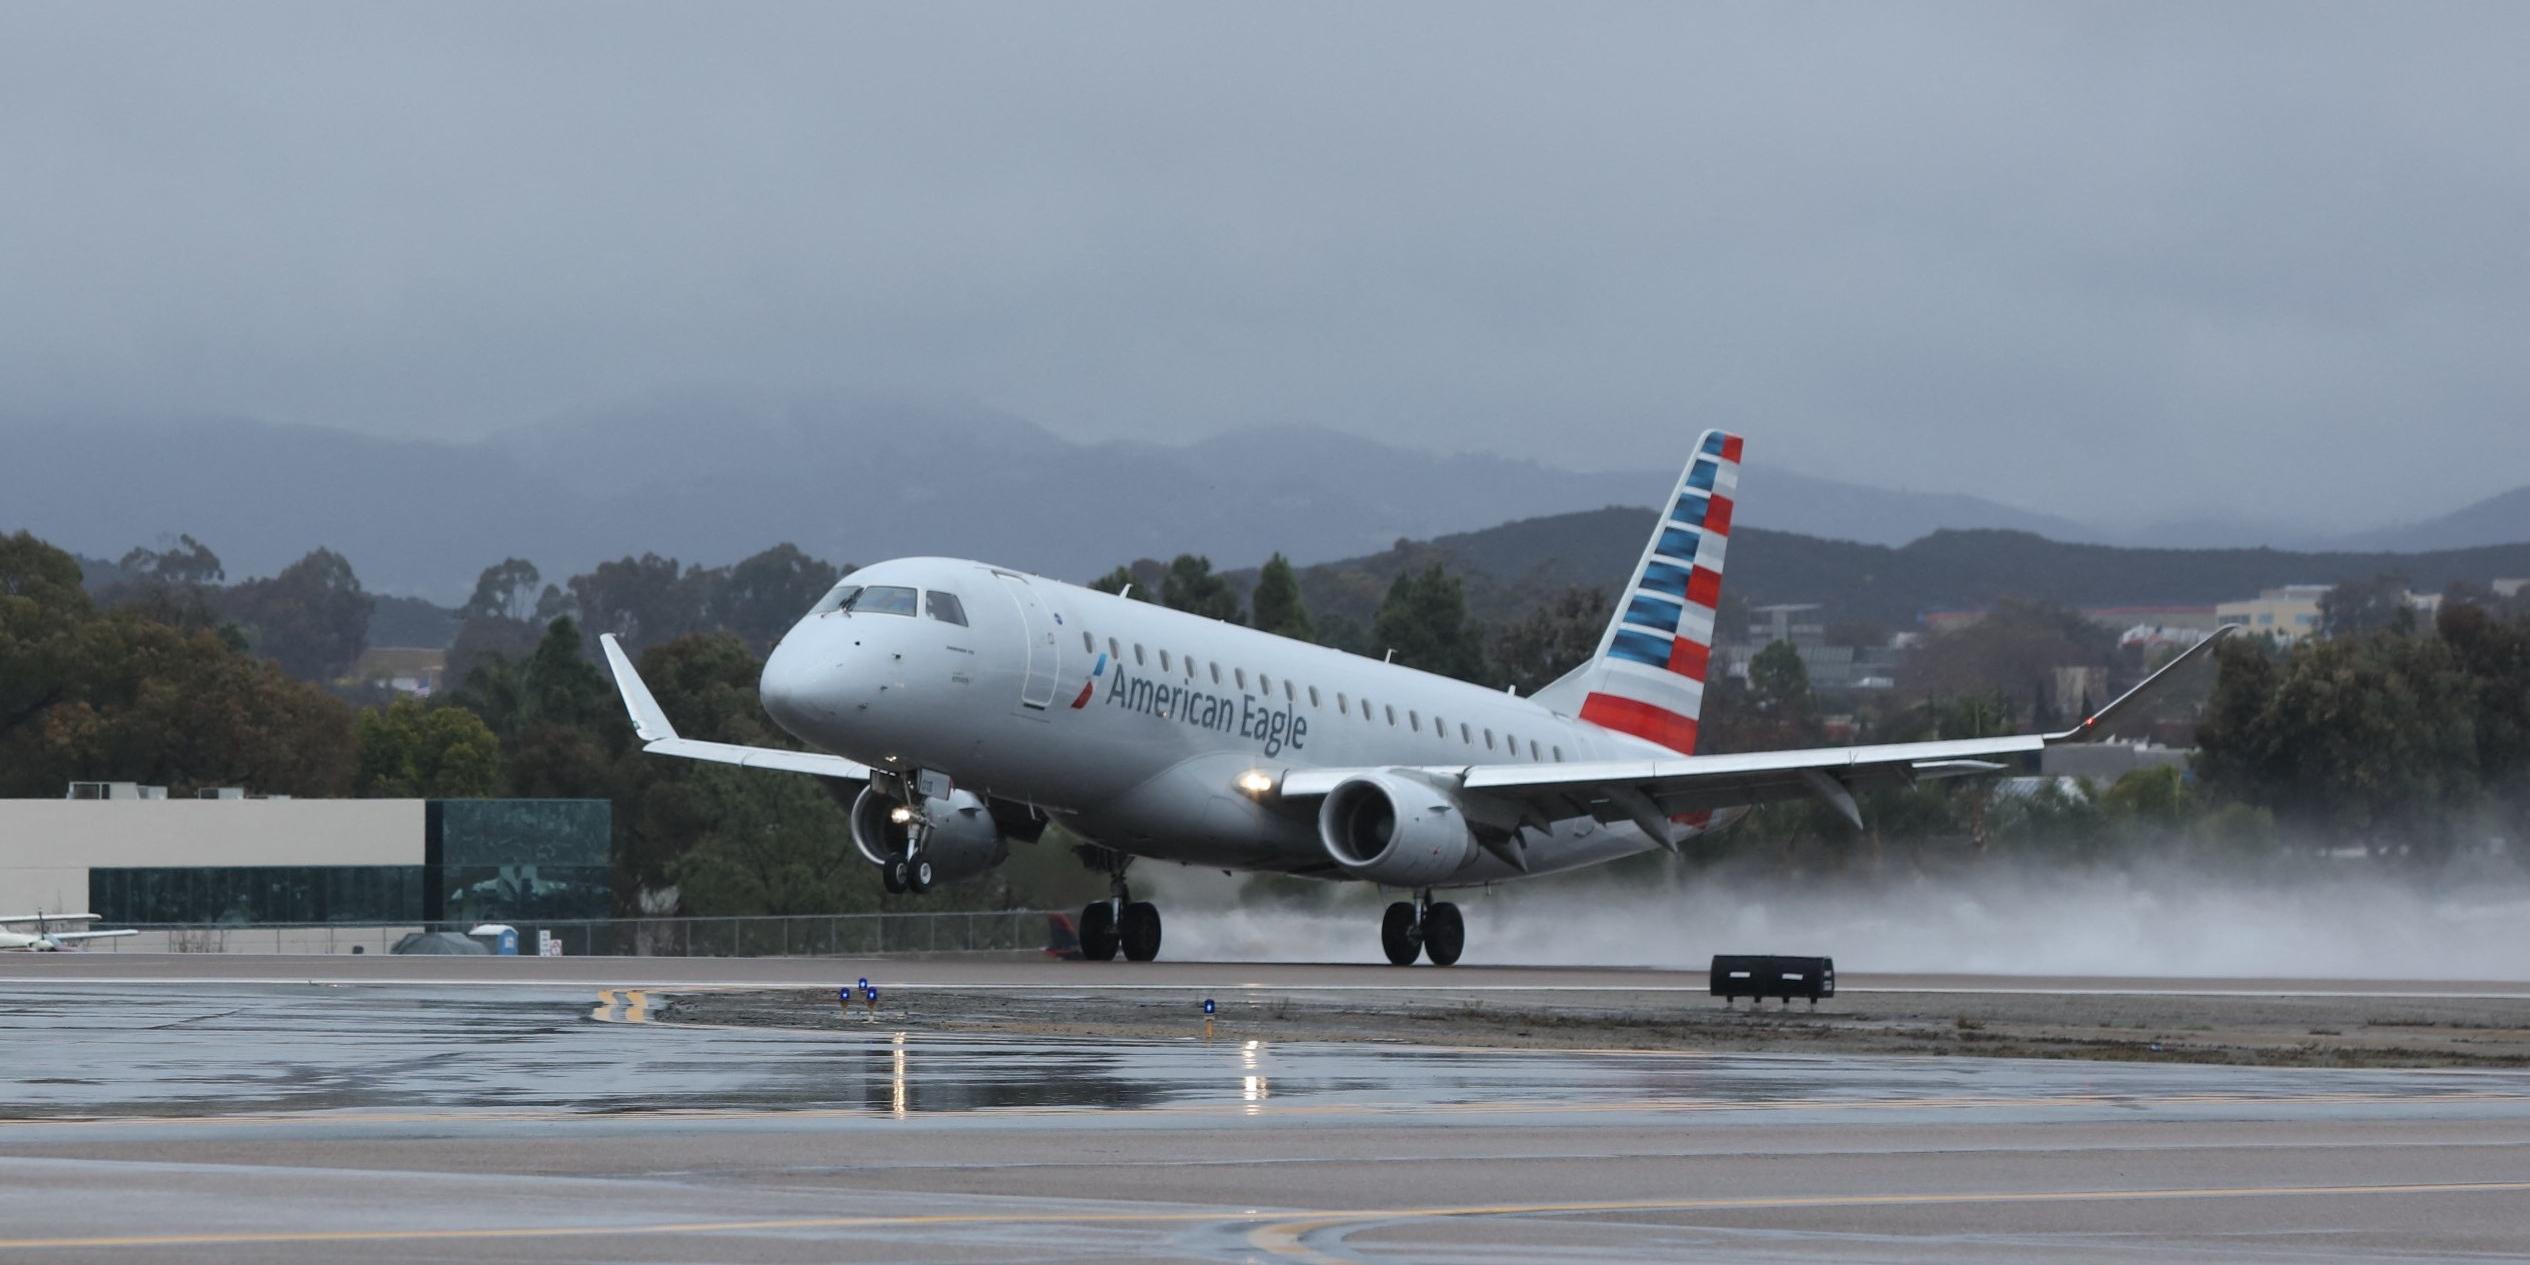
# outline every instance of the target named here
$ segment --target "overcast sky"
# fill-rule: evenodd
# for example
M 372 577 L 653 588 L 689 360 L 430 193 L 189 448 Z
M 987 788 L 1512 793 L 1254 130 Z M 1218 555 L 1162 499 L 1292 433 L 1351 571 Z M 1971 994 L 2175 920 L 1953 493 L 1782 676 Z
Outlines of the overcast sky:
M 1966 491 L 2095 520 L 2211 514 L 2362 523 L 2429 513 L 2530 479 L 2530 6 L 2393 4 L 1092 5 L 40 4 L 0 3 L 0 413 L 241 414 L 399 435 L 464 437 L 701 386 L 786 394 L 867 393 L 994 406 L 1079 438 L 1167 438 L 1302 421 L 1437 449 L 1485 449 L 1587 470 L 1671 465 L 1703 424 L 1748 432 L 1751 460 L 1888 486 Z

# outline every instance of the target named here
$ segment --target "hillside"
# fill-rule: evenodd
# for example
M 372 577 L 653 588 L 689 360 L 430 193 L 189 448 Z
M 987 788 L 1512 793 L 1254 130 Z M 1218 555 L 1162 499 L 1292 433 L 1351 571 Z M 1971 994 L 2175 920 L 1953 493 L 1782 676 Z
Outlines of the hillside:
M 2005 596 L 2033 597 L 2079 606 L 2216 603 L 2288 583 L 2330 584 L 2387 573 L 2403 574 L 2418 591 L 2437 591 L 2451 580 L 2530 576 L 2530 543 L 2427 552 L 2296 552 L 2268 549 L 2138 549 L 2066 543 L 2009 531 L 1939 531 L 1900 547 L 1890 547 L 1751 528 L 1734 533 L 1724 591 L 1746 603 L 1820 602 L 1835 616 L 1911 625 L 1924 611 L 1984 607 Z M 1629 574 L 1652 527 L 1651 510 L 1611 509 L 1520 520 L 1484 530 L 1400 544 L 1380 553 L 1301 569 L 1301 581 L 1311 609 L 1367 621 L 1396 574 L 1440 560 L 1465 579 L 1472 613 L 1489 621 L 1516 615 L 1542 594 L 1576 583 L 1613 589 Z

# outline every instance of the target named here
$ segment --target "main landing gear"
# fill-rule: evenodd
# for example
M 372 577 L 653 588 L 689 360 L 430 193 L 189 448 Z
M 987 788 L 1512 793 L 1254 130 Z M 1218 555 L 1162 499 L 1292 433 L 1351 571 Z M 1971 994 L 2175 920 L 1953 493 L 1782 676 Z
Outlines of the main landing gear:
M 1128 961 L 1152 961 L 1158 956 L 1162 935 L 1161 916 L 1153 903 L 1132 901 L 1123 873 L 1131 859 L 1119 855 L 1110 868 L 1111 899 L 1088 904 L 1079 920 L 1078 933 L 1084 961 L 1111 961 L 1120 949 Z
M 1387 907 L 1382 926 L 1382 945 L 1388 960 L 1395 966 L 1412 965 L 1418 956 L 1426 956 L 1436 966 L 1452 966 L 1462 955 L 1465 939 L 1464 921 L 1457 906 L 1447 902 L 1433 902 L 1430 889 L 1424 889 L 1413 902 L 1398 901 Z

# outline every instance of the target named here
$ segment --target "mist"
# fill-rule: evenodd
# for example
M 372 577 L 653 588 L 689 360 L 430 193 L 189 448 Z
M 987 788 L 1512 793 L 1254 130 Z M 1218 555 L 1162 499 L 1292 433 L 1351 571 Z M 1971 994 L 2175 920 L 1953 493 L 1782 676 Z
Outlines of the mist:
M 2464 881 L 2460 875 L 2388 876 L 2375 871 L 2285 878 L 2217 872 L 2178 864 L 2155 869 L 2053 869 L 2040 864 L 1998 861 L 1990 868 L 1914 881 L 1797 883 L 1777 877 L 1709 871 L 1646 882 L 1612 881 L 1592 875 L 1452 894 L 1466 916 L 1468 965 L 1572 965 L 1700 968 L 1717 951 L 1831 955 L 1842 973 L 1944 973 L 2205 978 L 2530 980 L 2530 880 Z M 1171 960 L 1380 962 L 1378 899 L 1238 899 L 1247 885 L 1215 875 L 1170 871 L 1159 881 Z

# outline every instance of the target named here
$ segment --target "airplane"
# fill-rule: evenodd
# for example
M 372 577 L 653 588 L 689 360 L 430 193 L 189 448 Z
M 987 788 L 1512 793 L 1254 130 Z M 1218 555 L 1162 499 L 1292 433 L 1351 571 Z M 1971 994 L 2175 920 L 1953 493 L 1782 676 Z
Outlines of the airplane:
M 758 682 L 765 713 L 813 751 L 737 746 L 680 737 L 612 633 L 600 639 L 636 734 L 650 753 L 833 779 L 850 799 L 850 838 L 894 893 L 986 871 L 1056 821 L 1101 848 L 1111 896 L 1084 909 L 1077 932 L 1089 960 L 1157 958 L 1163 930 L 1156 906 L 1132 898 L 1125 871 L 1138 859 L 1372 884 L 1413 894 L 1386 907 L 1380 941 L 1390 963 L 1452 965 L 1464 952 L 1464 916 L 1434 894 L 1571 870 L 1659 848 L 1676 852 L 1762 803 L 1815 796 L 1860 828 L 1857 792 L 1997 771 L 2052 744 L 2101 740 L 2210 638 L 2081 724 L 2056 734 L 1699 756 L 1694 752 L 1742 455 L 1742 437 L 1714 429 L 1699 437 L 1590 660 L 1527 697 L 977 561 L 914 556 L 866 566 L 840 581 L 773 647 Z
M 81 925 L 98 921 L 100 916 L 93 913 L 44 914 L 40 913 L 18 916 L 0 916 L 0 951 L 52 952 L 75 948 L 91 940 L 138 936 L 137 930 L 83 931 L 53 931 L 51 925 L 61 923 Z M 10 926 L 33 924 L 36 930 L 31 934 L 8 930 Z

